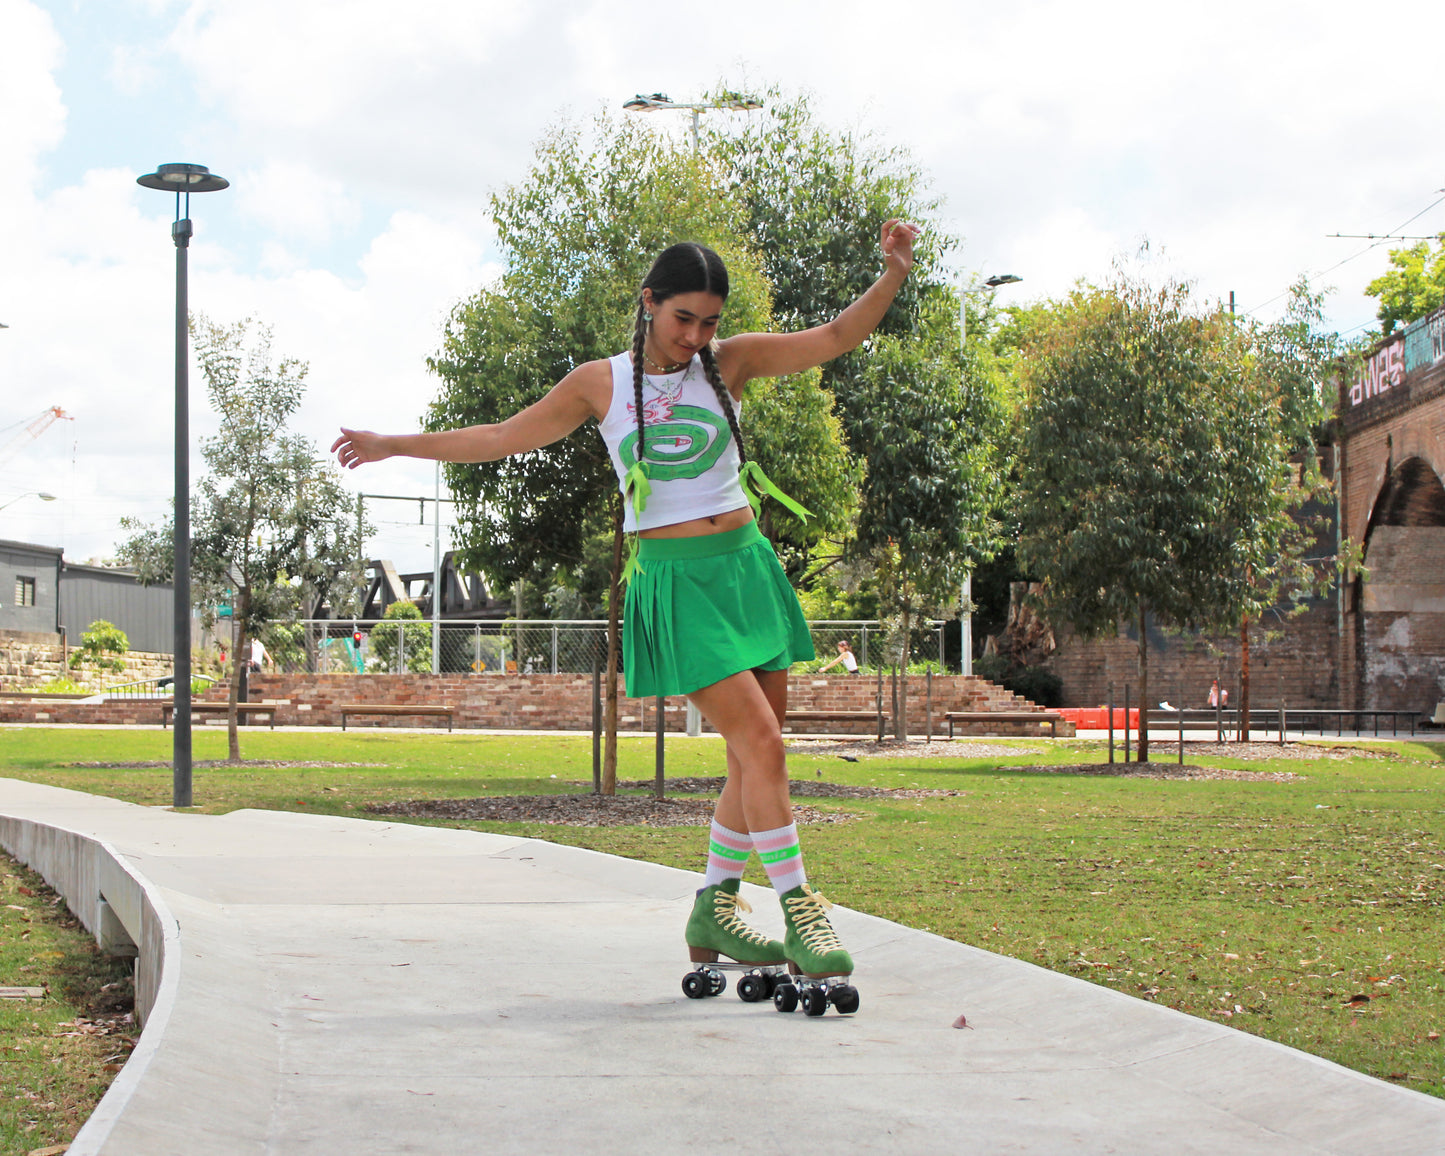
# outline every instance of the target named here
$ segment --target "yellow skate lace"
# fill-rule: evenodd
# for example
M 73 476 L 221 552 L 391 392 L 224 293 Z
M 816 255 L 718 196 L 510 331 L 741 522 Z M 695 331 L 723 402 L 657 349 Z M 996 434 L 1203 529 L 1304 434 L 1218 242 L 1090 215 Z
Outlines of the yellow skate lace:
M 770 942 L 769 938 L 752 928 L 740 918 L 739 912 L 748 913 L 753 910 L 750 905 L 742 896 L 719 890 L 716 894 L 714 912 L 716 921 L 722 930 L 754 945 L 765 946 Z
M 804 884 L 804 895 L 786 900 L 796 932 L 806 947 L 815 953 L 822 954 L 835 950 L 841 950 L 841 944 L 825 913 L 834 906 L 830 901 Z

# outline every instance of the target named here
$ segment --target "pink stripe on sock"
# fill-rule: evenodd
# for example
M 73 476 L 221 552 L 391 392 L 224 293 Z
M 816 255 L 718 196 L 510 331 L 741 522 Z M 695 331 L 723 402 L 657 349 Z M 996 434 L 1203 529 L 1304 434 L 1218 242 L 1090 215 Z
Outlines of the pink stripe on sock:
M 754 836 L 753 846 L 759 853 L 771 851 L 791 846 L 800 841 L 795 829 L 789 832 L 779 834 L 769 833 L 768 837 Z
M 737 851 L 749 851 L 753 845 L 751 835 L 739 834 L 718 826 L 714 825 L 711 832 L 711 837 L 724 846 Z

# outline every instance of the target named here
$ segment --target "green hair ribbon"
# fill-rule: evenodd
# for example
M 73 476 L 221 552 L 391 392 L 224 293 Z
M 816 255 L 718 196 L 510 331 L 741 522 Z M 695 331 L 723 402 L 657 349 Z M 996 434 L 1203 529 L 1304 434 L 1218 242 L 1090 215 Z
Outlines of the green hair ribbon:
M 639 559 L 639 536 L 635 534 L 628 535 L 627 556 L 620 578 L 621 584 L 625 586 L 630 583 L 633 576 L 643 572 Z
M 623 492 L 639 515 L 644 511 L 647 500 L 652 491 L 645 464 L 639 460 L 629 468 L 623 477 Z
M 805 523 L 812 513 L 780 490 L 766 475 L 756 461 L 749 460 L 743 464 L 740 470 L 740 482 L 756 517 L 760 514 L 761 499 L 764 494 L 772 497 Z

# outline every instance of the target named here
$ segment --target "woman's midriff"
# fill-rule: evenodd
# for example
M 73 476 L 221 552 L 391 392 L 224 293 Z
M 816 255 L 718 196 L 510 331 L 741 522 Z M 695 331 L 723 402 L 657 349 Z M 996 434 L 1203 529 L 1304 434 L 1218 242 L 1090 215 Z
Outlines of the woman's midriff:
M 694 537 L 722 533 L 737 529 L 754 520 L 753 512 L 750 506 L 745 505 L 737 509 L 713 515 L 640 531 L 640 538 L 671 538 Z

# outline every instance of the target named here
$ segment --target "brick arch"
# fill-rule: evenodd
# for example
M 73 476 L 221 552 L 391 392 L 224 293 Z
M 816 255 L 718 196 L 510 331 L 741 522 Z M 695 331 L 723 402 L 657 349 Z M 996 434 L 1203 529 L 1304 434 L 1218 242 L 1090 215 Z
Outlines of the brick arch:
M 1415 455 L 1407 458 L 1389 470 L 1377 491 L 1363 538 L 1367 554 L 1371 538 L 1378 527 L 1445 527 L 1445 486 L 1438 470 L 1425 456 Z

